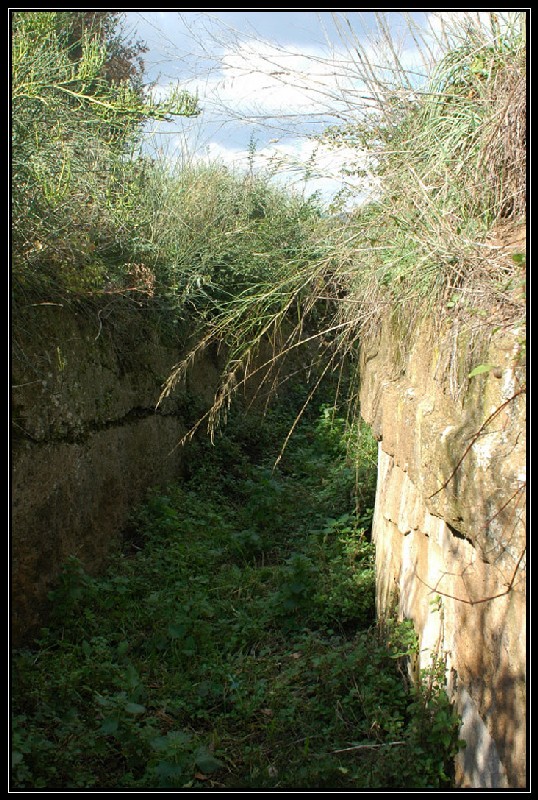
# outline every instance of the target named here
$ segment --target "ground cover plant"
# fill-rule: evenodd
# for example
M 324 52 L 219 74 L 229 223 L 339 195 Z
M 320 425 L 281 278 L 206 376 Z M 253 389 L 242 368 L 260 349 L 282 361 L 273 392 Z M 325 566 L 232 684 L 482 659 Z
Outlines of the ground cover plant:
M 357 500 L 355 462 L 361 459 L 365 473 L 375 471 L 375 442 L 365 429 L 360 437 L 346 429 L 345 421 L 326 405 L 309 410 L 274 470 L 285 429 L 296 413 L 281 407 L 261 419 L 236 417 L 213 447 L 204 438 L 190 444 L 189 471 L 182 482 L 151 493 L 146 504 L 135 511 L 122 548 L 103 577 L 90 577 L 75 558 L 68 563 L 52 596 L 52 616 L 35 644 L 14 654 L 12 676 L 13 704 L 13 781 L 17 789 L 148 788 L 321 788 L 336 789 L 436 787 L 449 785 L 452 759 L 457 748 L 457 720 L 438 680 L 428 694 L 407 684 L 404 660 L 417 647 L 412 628 L 403 623 L 382 634 L 375 626 L 373 547 L 369 538 L 375 480 Z

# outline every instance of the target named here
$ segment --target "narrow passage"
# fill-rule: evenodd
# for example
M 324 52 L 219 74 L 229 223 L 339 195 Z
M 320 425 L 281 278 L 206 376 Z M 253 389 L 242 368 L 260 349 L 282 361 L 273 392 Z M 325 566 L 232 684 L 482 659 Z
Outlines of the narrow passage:
M 122 546 L 104 577 L 89 577 L 75 559 L 68 564 L 52 598 L 53 614 L 34 647 L 16 652 L 13 663 L 14 770 L 19 788 L 283 789 L 304 788 L 349 789 L 448 786 L 456 725 L 442 690 L 432 690 L 428 699 L 413 691 L 405 679 L 404 658 L 415 646 L 413 631 L 406 623 L 381 630 L 375 624 L 375 571 L 370 529 L 376 478 L 376 444 L 366 428 L 350 431 L 334 407 L 319 405 L 308 411 L 275 470 L 274 463 L 296 411 L 287 400 L 263 417 L 237 414 L 214 446 L 201 438 L 189 447 L 186 476 L 181 482 L 152 492 L 145 505 L 135 510 Z

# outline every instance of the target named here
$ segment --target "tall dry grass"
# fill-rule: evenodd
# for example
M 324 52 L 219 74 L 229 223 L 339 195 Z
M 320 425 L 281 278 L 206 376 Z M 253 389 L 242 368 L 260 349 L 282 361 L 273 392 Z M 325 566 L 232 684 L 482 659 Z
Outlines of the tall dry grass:
M 399 41 L 387 15 L 377 14 L 375 30 L 354 27 L 353 15 L 339 13 L 334 16 L 341 39 L 336 67 L 342 76 L 353 77 L 355 90 L 339 93 L 336 84 L 319 86 L 325 100 L 338 100 L 340 123 L 327 129 L 321 138 L 325 144 L 356 152 L 356 160 L 351 159 L 347 170 L 362 178 L 361 200 L 352 211 L 328 217 L 312 236 L 323 244 L 318 258 L 310 258 L 299 270 L 292 261 L 264 282 L 231 299 L 214 326 L 167 382 L 163 393 L 169 393 L 197 351 L 233 331 L 234 345 L 208 420 L 213 429 L 236 390 L 243 385 L 265 338 L 278 343 L 269 360 L 271 364 L 302 346 L 315 347 L 320 371 L 339 369 L 346 359 L 355 359 L 358 345 L 386 315 L 395 316 L 404 339 L 425 315 L 441 320 L 455 321 L 486 337 L 493 326 L 523 322 L 524 310 L 520 301 L 521 258 L 498 261 L 491 233 L 508 220 L 519 225 L 525 213 L 526 100 L 525 14 L 476 14 L 460 12 L 430 18 L 426 27 L 410 14 L 402 15 L 406 28 Z M 293 73 L 281 80 L 294 81 Z

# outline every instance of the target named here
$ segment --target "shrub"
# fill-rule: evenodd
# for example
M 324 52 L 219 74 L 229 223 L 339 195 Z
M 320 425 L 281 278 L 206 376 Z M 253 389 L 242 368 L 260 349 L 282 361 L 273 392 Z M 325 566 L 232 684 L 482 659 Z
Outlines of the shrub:
M 107 48 L 113 44 L 118 52 L 117 36 L 107 40 L 100 29 L 83 28 L 81 41 L 72 42 L 72 23 L 76 16 L 55 12 L 14 12 L 12 18 L 12 213 L 13 271 L 16 287 L 37 288 L 44 293 L 60 289 L 81 292 L 104 288 L 107 269 L 105 258 L 111 247 L 125 240 L 124 226 L 133 224 L 127 212 L 132 201 L 133 167 L 129 157 L 142 123 L 146 118 L 167 119 L 174 115 L 197 113 L 195 100 L 185 93 L 177 92 L 166 103 L 156 104 L 145 97 L 137 80 L 116 81 L 106 76 L 111 54 Z

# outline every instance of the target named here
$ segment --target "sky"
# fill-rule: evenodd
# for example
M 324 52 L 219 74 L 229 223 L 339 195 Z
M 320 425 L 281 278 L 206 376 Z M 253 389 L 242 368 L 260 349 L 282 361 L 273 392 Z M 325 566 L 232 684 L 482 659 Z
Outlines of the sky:
M 329 147 L 319 136 L 332 125 L 361 122 L 365 113 L 372 113 L 374 98 L 361 76 L 372 64 L 384 80 L 401 82 L 402 75 L 394 72 L 400 64 L 411 95 L 425 77 L 428 62 L 448 36 L 453 22 L 468 12 L 391 11 L 382 13 L 357 11 L 251 10 L 132 10 L 125 13 L 125 28 L 149 47 L 144 59 L 147 79 L 155 82 L 153 92 L 156 99 L 165 98 L 176 84 L 198 95 L 201 114 L 193 119 L 176 118 L 172 123 L 159 127 L 152 144 L 173 161 L 219 161 L 236 170 L 270 169 L 277 180 L 308 196 L 315 192 L 327 203 L 346 187 L 352 190 L 351 204 L 363 201 L 375 188 L 368 161 L 357 149 Z M 353 165 L 363 168 L 365 174 L 359 178 L 350 173 Z

